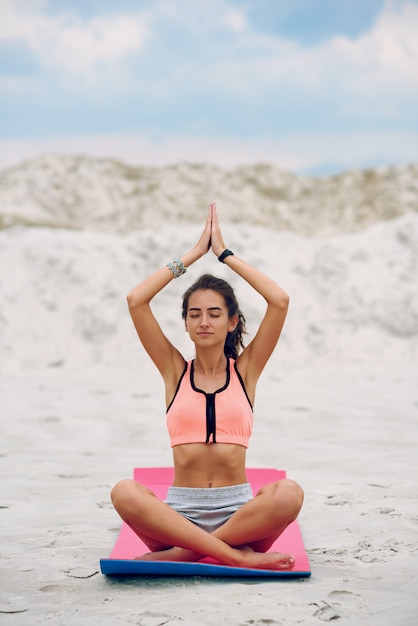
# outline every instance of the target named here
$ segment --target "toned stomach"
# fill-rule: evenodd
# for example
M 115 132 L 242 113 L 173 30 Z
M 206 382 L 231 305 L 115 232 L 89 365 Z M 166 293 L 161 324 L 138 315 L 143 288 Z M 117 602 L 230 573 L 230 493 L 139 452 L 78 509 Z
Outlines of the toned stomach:
M 194 443 L 190 444 L 183 444 L 173 447 L 173 455 L 175 474 L 173 486 L 199 488 L 222 487 L 239 484 L 247 482 L 245 468 L 246 448 L 240 445 L 220 443 L 211 444 L 201 443 Z

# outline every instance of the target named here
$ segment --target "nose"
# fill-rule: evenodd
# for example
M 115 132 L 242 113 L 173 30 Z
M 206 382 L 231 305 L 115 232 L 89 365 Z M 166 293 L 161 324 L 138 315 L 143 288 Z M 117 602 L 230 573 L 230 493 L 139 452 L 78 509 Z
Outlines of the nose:
M 206 315 L 202 315 L 201 321 L 200 325 L 202 326 L 200 327 L 207 327 L 209 324 L 208 319 Z

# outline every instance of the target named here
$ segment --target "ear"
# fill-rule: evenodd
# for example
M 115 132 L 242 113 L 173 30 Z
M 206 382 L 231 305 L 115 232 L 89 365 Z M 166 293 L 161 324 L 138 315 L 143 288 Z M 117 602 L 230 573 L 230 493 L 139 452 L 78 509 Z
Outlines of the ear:
M 235 329 L 237 325 L 239 320 L 238 315 L 235 314 L 229 319 L 228 332 L 233 332 Z

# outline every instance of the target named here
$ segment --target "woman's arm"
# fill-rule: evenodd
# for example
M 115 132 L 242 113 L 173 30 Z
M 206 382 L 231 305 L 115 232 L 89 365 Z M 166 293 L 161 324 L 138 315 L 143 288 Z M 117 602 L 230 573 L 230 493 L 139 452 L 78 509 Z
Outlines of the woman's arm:
M 224 262 L 258 292 L 265 300 L 267 304 L 267 310 L 256 334 L 252 341 L 239 356 L 237 360 L 237 365 L 249 392 L 251 387 L 255 390 L 255 385 L 264 367 L 272 353 L 279 339 L 287 313 L 289 301 L 289 296 L 283 289 L 267 276 L 235 255 L 225 256 Z M 214 254 L 219 257 L 226 248 L 222 236 L 216 211 L 214 207 L 212 220 L 211 243 Z
M 146 351 L 160 372 L 166 383 L 173 378 L 176 382 L 184 368 L 184 358 L 165 336 L 151 310 L 150 302 L 157 294 L 173 280 L 174 275 L 170 268 L 166 266 L 158 270 L 146 278 L 131 290 L 127 296 L 129 311 L 140 340 Z M 182 256 L 180 260 L 186 268 L 203 256 L 209 250 L 210 246 L 212 211 L 210 208 L 203 233 L 195 246 L 188 252 Z

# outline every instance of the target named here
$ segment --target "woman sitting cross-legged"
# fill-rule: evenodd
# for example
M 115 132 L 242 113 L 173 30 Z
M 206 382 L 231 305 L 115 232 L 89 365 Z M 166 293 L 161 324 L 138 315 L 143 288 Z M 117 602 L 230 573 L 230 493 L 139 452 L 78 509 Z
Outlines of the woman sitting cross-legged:
M 191 250 L 143 280 L 128 295 L 129 310 L 140 340 L 164 380 L 167 411 L 167 424 L 173 452 L 174 480 L 165 501 L 158 499 L 147 487 L 129 479 L 120 481 L 112 490 L 112 501 L 120 516 L 151 550 L 140 559 L 172 561 L 196 561 L 209 556 L 227 565 L 252 568 L 286 570 L 293 568 L 295 559 L 291 555 L 267 551 L 299 513 L 303 500 L 303 490 L 292 480 L 284 479 L 264 486 L 253 496 L 246 475 L 246 452 L 253 425 L 253 408 L 257 382 L 278 341 L 287 314 L 288 296 L 276 283 L 227 249 L 222 237 L 215 205 L 210 205 L 204 230 L 198 242 Z M 186 330 L 195 346 L 195 358 L 188 362 L 163 333 L 149 305 L 158 293 L 210 250 L 265 299 L 266 310 L 257 332 L 251 342 L 244 348 L 245 321 L 230 285 L 224 280 L 207 274 L 202 276 L 184 293 L 183 316 Z

